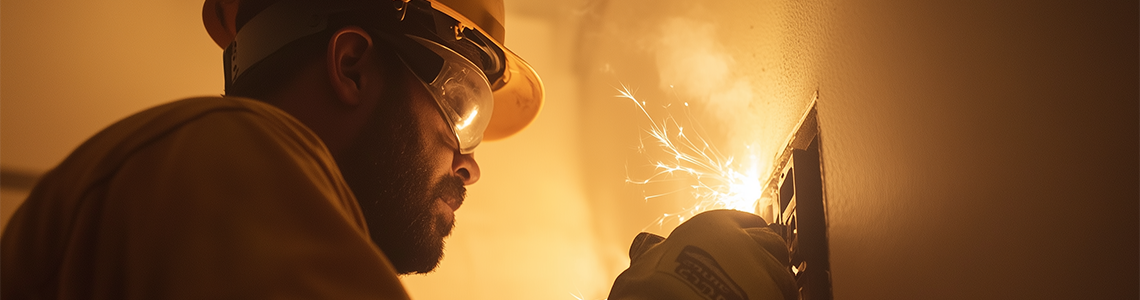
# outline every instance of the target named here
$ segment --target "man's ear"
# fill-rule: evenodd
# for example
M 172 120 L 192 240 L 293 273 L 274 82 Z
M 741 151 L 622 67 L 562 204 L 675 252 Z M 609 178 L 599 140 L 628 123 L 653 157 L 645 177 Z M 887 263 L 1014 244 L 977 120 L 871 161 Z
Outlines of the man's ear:
M 330 84 L 342 103 L 352 106 L 358 105 L 363 99 L 368 88 L 373 88 L 369 85 L 380 84 L 376 76 L 378 71 L 377 65 L 374 61 L 373 49 L 374 45 L 372 38 L 365 30 L 356 26 L 347 26 L 335 32 L 329 41 L 326 62 Z

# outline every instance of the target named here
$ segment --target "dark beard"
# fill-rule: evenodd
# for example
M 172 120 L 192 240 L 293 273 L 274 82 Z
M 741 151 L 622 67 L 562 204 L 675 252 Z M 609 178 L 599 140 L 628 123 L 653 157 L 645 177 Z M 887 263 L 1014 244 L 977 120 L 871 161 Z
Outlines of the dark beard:
M 336 157 L 338 166 L 361 207 L 372 241 L 385 253 L 399 274 L 426 273 L 435 270 L 443 256 L 444 238 L 449 235 L 454 225 L 453 220 L 440 218 L 433 213 L 440 197 L 454 197 L 461 201 L 465 195 L 463 180 L 457 176 L 447 176 L 437 179 L 432 177 L 431 168 L 433 161 L 427 157 L 419 131 L 419 123 L 411 110 L 411 97 L 392 97 L 387 108 L 383 105 L 374 112 L 368 124 L 351 147 Z

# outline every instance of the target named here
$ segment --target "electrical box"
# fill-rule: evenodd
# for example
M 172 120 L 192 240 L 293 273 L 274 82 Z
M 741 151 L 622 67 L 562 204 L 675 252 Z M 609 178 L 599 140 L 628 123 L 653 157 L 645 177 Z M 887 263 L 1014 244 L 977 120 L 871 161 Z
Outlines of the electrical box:
M 794 130 L 786 146 L 777 157 L 774 170 L 765 186 L 765 196 L 767 201 L 758 201 L 757 212 L 772 223 L 771 228 L 781 234 L 787 243 L 793 272 L 800 290 L 800 299 L 809 300 L 828 300 L 832 299 L 826 213 L 826 201 L 823 189 L 823 168 L 820 158 L 820 136 L 814 100 Z

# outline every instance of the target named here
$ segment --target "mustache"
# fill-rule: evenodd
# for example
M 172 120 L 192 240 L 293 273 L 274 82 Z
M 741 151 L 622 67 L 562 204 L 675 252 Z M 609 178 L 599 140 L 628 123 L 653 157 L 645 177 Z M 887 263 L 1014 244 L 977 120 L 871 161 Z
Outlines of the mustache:
M 442 177 L 440 180 L 432 189 L 432 199 L 438 198 L 449 199 L 456 199 L 460 205 L 463 203 L 465 199 L 467 190 L 464 185 L 464 181 L 461 177 L 454 175 Z

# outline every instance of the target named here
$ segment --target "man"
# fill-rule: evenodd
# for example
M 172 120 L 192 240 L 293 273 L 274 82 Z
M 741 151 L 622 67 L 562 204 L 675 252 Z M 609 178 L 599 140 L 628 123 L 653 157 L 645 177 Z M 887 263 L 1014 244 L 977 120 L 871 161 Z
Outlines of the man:
M 188 99 L 152 108 L 118 122 L 88 140 L 43 179 L 12 218 L 0 244 L 0 299 L 407 299 L 397 275 L 432 271 L 442 256 L 443 242 L 454 224 L 454 212 L 464 203 L 464 186 L 477 182 L 481 173 L 472 153 L 482 140 L 506 137 L 522 129 L 536 116 L 542 101 L 542 84 L 530 66 L 502 46 L 502 10 L 500 1 L 350 0 L 206 0 L 203 16 L 209 33 L 225 49 L 226 97 Z M 698 215 L 667 239 L 644 234 L 631 252 L 635 262 L 617 281 L 611 299 L 647 297 L 718 297 L 729 299 L 760 295 L 794 299 L 782 244 L 758 216 L 724 211 Z

